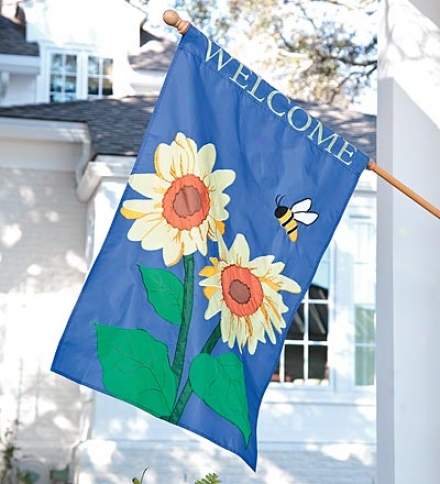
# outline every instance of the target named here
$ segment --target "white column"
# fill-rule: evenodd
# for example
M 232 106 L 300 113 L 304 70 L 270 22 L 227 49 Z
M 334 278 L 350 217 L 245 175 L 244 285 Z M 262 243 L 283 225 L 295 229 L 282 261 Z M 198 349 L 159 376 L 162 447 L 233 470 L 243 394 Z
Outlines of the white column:
M 383 181 L 378 188 L 377 327 L 377 484 L 439 484 L 440 478 L 440 221 Z M 379 49 L 378 149 L 378 162 L 400 180 L 436 206 L 440 208 L 440 2 L 436 0 L 383 0 Z

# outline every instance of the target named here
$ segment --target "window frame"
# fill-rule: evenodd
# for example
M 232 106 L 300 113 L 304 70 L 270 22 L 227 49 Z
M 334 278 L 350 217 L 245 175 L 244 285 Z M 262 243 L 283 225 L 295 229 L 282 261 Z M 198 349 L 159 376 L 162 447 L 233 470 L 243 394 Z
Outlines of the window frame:
M 357 189 L 354 193 L 346 209 L 329 247 L 330 255 L 330 277 L 328 306 L 329 316 L 327 345 L 328 349 L 329 385 L 296 385 L 290 382 L 270 382 L 267 392 L 267 401 L 277 401 L 281 398 L 300 403 L 350 404 L 354 401 L 375 404 L 376 385 L 356 385 L 355 378 L 355 331 L 354 308 L 351 292 L 352 284 L 352 262 L 350 254 L 346 247 L 346 236 L 353 218 L 361 215 L 371 220 L 376 228 L 376 186 L 370 175 L 362 176 Z
M 93 95 L 89 96 L 88 91 L 88 82 L 89 78 L 88 67 L 88 61 L 90 57 L 98 58 L 103 60 L 107 59 L 111 60 L 114 68 L 115 60 L 114 56 L 106 55 L 80 46 L 71 47 L 67 49 L 60 48 L 52 45 L 42 45 L 42 56 L 43 60 L 42 71 L 43 73 L 39 89 L 40 97 L 43 102 L 67 102 L 65 101 L 50 101 L 51 89 L 52 57 L 58 54 L 64 56 L 76 56 L 77 61 L 76 66 L 76 80 L 77 82 L 76 101 L 91 99 L 101 99 L 109 96 Z M 113 69 L 112 76 L 104 76 L 106 79 L 111 77 L 112 85 L 112 96 L 115 89 L 115 78 Z M 101 78 L 99 82 L 101 86 Z M 100 61 L 101 66 L 103 61 Z

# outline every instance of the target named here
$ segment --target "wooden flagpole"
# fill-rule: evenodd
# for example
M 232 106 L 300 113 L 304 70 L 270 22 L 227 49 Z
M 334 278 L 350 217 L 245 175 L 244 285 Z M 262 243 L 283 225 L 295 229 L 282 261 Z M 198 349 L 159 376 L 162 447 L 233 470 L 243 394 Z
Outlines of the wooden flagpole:
M 188 30 L 190 26 L 190 22 L 186 20 L 181 19 L 176 11 L 172 10 L 166 10 L 163 15 L 163 19 L 166 24 L 170 26 L 175 27 L 181 35 L 184 35 Z
M 418 204 L 435 216 L 440 219 L 440 209 L 437 208 L 430 203 L 394 177 L 385 170 L 379 166 L 377 164 L 375 160 L 371 159 L 367 166 L 367 168 L 375 173 Z
M 421 197 L 382 168 L 378 166 L 375 160 L 371 159 L 366 167 L 375 173 L 407 196 L 435 216 L 440 219 L 440 210 Z M 163 15 L 163 19 L 166 24 L 176 28 L 181 35 L 184 35 L 188 30 L 190 26 L 190 22 L 186 20 L 181 19 L 176 11 L 172 10 L 166 10 Z

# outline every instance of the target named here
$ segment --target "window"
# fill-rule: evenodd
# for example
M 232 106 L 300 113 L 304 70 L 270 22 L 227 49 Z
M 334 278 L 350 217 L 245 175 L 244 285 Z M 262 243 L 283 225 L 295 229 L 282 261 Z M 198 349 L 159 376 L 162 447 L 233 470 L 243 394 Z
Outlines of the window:
M 83 52 L 78 54 L 68 53 L 50 53 L 50 67 L 49 98 L 50 102 L 57 102 L 72 101 L 78 99 L 89 99 L 106 97 L 113 94 L 113 60 L 109 58 L 105 58 L 96 56 L 90 56 Z
M 292 386 L 321 388 L 326 386 L 348 395 L 354 388 L 371 391 L 367 388 L 375 385 L 375 303 L 376 243 L 376 202 L 373 194 L 361 192 L 353 196 L 332 242 L 323 257 L 307 293 L 292 321 L 288 330 L 278 366 L 272 378 L 273 382 L 291 383 Z
M 375 381 L 375 263 L 376 256 L 375 249 L 375 227 L 373 221 L 369 218 L 354 217 L 351 222 L 351 226 L 354 237 L 353 269 L 352 278 L 353 310 L 354 329 L 355 334 L 354 351 L 355 384 L 359 386 L 374 385 Z
M 56 102 L 71 101 L 76 99 L 77 95 L 77 56 L 60 53 L 51 54 L 50 67 L 50 102 Z
M 293 319 L 288 331 L 278 367 L 273 380 L 283 382 L 291 382 L 297 385 L 328 385 L 329 381 L 328 366 L 329 305 L 330 271 L 330 250 L 327 250 L 322 259 L 318 269 L 306 295 Z
M 93 56 L 89 56 L 88 61 L 88 81 L 87 86 L 88 98 L 98 98 L 113 95 L 113 84 L 112 80 L 113 70 L 113 60 L 106 58 L 101 58 Z

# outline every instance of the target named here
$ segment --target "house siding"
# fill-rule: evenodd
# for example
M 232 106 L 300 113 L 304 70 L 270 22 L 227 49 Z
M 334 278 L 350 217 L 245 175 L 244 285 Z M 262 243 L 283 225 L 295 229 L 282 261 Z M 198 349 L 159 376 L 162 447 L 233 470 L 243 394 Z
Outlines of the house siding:
M 66 320 L 79 292 L 85 275 L 86 265 L 84 259 L 86 206 L 77 201 L 75 193 L 75 180 L 72 172 L 63 171 L 0 167 L 0 349 L 1 388 L 0 392 L 1 428 L 5 429 L 15 418 L 19 421 L 17 445 L 21 448 L 21 454 L 33 456 L 44 461 L 48 467 L 60 467 L 68 460 L 71 446 L 78 440 L 80 390 L 78 386 L 50 372 L 51 361 Z
M 11 74 L 9 80 L 7 87 L 5 90 L 5 96 L 0 99 L 0 105 L 4 106 L 21 105 L 34 103 L 37 101 L 36 94 L 36 76 L 23 75 L 17 74 Z
M 267 448 L 260 446 L 257 474 L 242 464 L 236 456 L 206 442 L 197 442 L 189 439 L 185 442 L 149 442 L 135 448 L 128 442 L 117 445 L 110 441 L 98 440 L 85 442 L 77 449 L 76 464 L 82 471 L 75 476 L 74 484 L 104 484 L 122 482 L 130 482 L 136 475 L 139 479 L 144 469 L 148 467 L 144 481 L 150 484 L 192 483 L 209 473 L 218 473 L 222 484 L 374 484 L 374 454 L 367 449 L 325 448 L 318 450 L 293 450 L 283 446 Z

